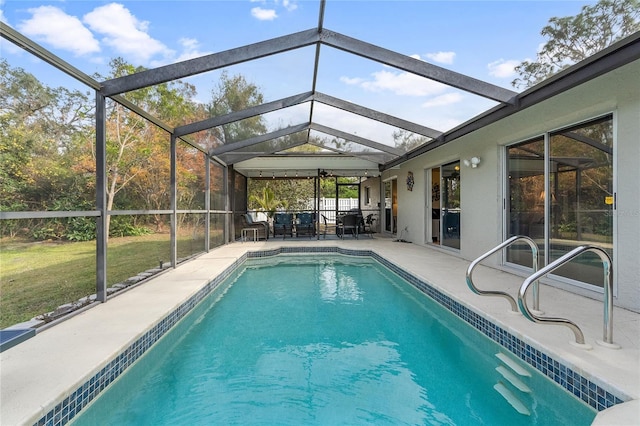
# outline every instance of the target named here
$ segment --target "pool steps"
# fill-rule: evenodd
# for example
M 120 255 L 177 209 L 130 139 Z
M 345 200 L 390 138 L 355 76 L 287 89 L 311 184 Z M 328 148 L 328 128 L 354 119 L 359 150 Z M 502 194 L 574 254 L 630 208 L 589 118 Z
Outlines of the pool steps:
M 503 353 L 498 353 L 494 355 L 507 366 L 516 373 L 520 376 L 527 377 L 531 377 L 531 374 L 524 368 L 511 358 Z
M 501 364 L 495 369 L 501 377 L 493 387 L 515 410 L 521 414 L 529 416 L 531 414 L 529 410 L 521 399 L 531 393 L 531 389 L 523 380 L 531 376 L 531 374 L 510 357 L 500 352 L 495 354 Z
M 506 367 L 502 366 L 497 366 L 496 370 L 501 376 L 515 387 L 520 391 L 526 393 L 530 393 L 531 389 L 521 380 L 512 373 Z
M 494 387 L 495 390 L 498 391 L 513 408 L 521 414 L 529 416 L 530 412 L 525 406 L 503 383 L 499 381 Z

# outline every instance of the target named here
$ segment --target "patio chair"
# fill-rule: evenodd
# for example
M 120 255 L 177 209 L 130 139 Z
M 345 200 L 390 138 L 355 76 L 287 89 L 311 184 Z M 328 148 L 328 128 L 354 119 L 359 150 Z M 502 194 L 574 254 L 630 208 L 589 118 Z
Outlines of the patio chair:
M 343 239 L 346 233 L 349 232 L 353 235 L 353 237 L 357 239 L 358 237 L 359 220 L 358 215 L 354 214 L 348 214 L 343 216 L 338 228 L 338 232 L 339 236 Z
M 297 216 L 298 221 L 296 224 L 296 235 L 298 236 L 307 235 L 311 237 L 315 235 L 315 225 L 314 216 L 310 213 L 299 213 Z
M 368 234 L 371 238 L 373 238 L 373 234 L 375 231 L 373 229 L 374 223 L 376 219 L 373 214 L 368 214 L 364 220 L 363 227 L 363 232 L 364 234 Z
M 323 232 L 323 238 L 326 239 L 327 232 L 330 230 L 334 230 L 331 232 L 335 233 L 337 228 L 336 224 L 334 223 L 329 223 L 327 218 L 326 216 L 321 214 L 323 225 L 322 234 Z
M 286 238 L 286 235 L 293 237 L 293 214 L 289 213 L 277 213 L 274 215 L 273 232 L 274 237 L 277 235 L 283 235 L 283 239 Z
M 251 215 L 247 214 L 241 214 L 241 229 L 257 229 L 257 239 L 263 239 L 268 240 L 269 236 L 269 226 L 268 222 L 258 221 L 253 221 Z

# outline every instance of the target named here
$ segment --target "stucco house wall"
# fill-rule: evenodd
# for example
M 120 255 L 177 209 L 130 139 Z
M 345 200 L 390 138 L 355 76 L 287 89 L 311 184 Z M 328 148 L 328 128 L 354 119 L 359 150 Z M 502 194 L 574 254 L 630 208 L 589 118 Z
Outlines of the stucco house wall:
M 430 219 L 430 192 L 426 187 L 426 170 L 456 160 L 461 160 L 461 248 L 452 252 L 471 261 L 503 241 L 503 190 L 505 180 L 503 168 L 504 146 L 541 135 L 547 132 L 612 113 L 614 122 L 614 187 L 617 193 L 617 208 L 614 213 L 617 219 L 614 226 L 615 257 L 614 261 L 615 305 L 640 312 L 640 162 L 640 61 L 635 61 L 474 132 L 426 153 L 403 164 L 397 169 L 384 171 L 382 178 L 398 177 L 398 230 L 407 228 L 406 239 L 416 244 L 430 244 L 426 237 Z M 601 298 L 602 294 L 560 282 L 551 284 L 591 297 Z M 462 160 L 473 156 L 481 157 L 482 163 L 475 169 L 462 165 Z M 487 259 L 486 264 L 505 269 L 498 255 Z M 409 171 L 413 172 L 415 183 L 412 191 L 408 191 L 405 179 Z

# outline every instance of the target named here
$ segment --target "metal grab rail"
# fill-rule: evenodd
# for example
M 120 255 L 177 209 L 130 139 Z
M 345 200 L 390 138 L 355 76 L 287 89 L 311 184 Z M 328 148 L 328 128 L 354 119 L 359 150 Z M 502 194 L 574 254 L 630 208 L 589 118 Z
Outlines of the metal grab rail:
M 526 318 L 536 323 L 559 325 L 564 325 L 570 328 L 574 332 L 576 343 L 581 345 L 585 345 L 583 333 L 577 325 L 568 319 L 549 317 L 541 317 L 537 316 L 530 311 L 526 302 L 526 294 L 531 283 L 540 279 L 584 252 L 593 252 L 597 254 L 603 262 L 604 274 L 604 322 L 603 339 L 604 343 L 613 347 L 618 347 L 613 342 L 613 324 L 612 320 L 613 308 L 613 302 L 612 298 L 613 288 L 612 262 L 607 252 L 600 247 L 588 245 L 584 245 L 576 248 L 559 258 L 539 271 L 533 274 L 524 281 L 519 291 L 518 302 L 521 311 Z
M 483 260 L 493 254 L 517 242 L 523 241 L 528 243 L 532 251 L 532 262 L 534 274 L 538 269 L 538 246 L 530 237 L 524 236 L 513 236 L 473 261 L 469 266 L 466 273 L 466 282 L 471 291 L 478 295 L 495 296 L 505 297 L 510 302 L 512 311 L 517 313 L 518 310 L 515 299 L 507 293 L 500 291 L 481 290 L 476 287 L 473 282 L 472 276 L 474 268 Z M 538 284 L 536 280 L 533 290 L 534 310 L 539 311 L 539 303 Z

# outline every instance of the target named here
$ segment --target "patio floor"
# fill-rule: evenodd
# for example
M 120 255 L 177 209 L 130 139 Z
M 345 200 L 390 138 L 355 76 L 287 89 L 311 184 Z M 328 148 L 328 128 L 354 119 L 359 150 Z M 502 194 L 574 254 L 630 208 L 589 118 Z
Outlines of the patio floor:
M 168 313 L 172 311 L 248 251 L 297 246 L 340 247 L 373 251 L 461 302 L 469 308 L 503 327 L 517 337 L 538 348 L 601 386 L 615 390 L 616 395 L 626 395 L 629 399 L 640 400 L 640 314 L 614 307 L 614 341 L 623 347 L 617 350 L 606 348 L 595 343 L 602 338 L 603 322 L 603 306 L 601 302 L 542 285 L 540 291 L 540 306 L 547 316 L 568 317 L 580 326 L 592 350 L 583 350 L 569 344 L 574 335 L 567 327 L 545 326 L 531 323 L 522 316 L 509 313 L 508 303 L 502 298 L 481 297 L 471 293 L 465 282 L 465 272 L 469 262 L 454 256 L 441 249 L 400 242 L 377 234 L 371 237 L 337 239 L 279 238 L 256 242 L 238 242 L 218 248 L 161 275 L 110 300 L 69 319 L 0 354 L 1 375 L 0 394 L 1 402 L 0 424 L 32 424 L 49 411 L 71 390 L 88 380 L 97 371 Z M 491 285 L 515 295 L 524 278 L 481 265 L 473 275 L 480 289 Z M 638 421 L 638 403 L 634 401 L 600 414 L 602 424 L 627 424 Z

